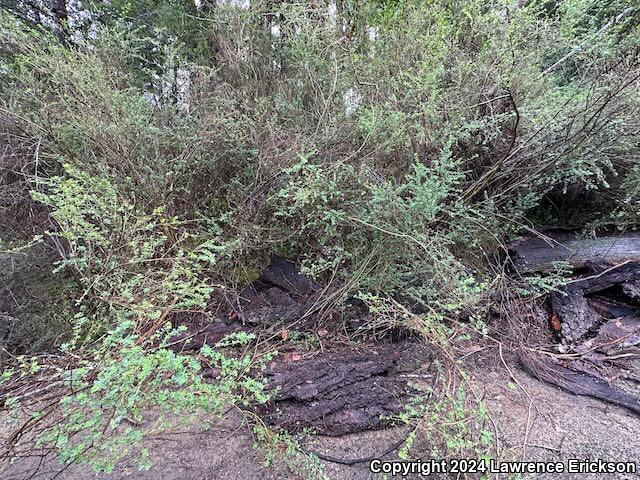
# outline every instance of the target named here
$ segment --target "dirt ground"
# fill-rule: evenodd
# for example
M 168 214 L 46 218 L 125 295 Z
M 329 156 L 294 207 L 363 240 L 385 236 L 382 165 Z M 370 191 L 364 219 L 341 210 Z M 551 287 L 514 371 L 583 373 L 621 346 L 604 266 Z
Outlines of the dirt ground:
M 640 418 L 625 410 L 591 398 L 572 395 L 532 378 L 520 370 L 512 367 L 512 372 L 525 391 L 509 388 L 509 381 L 504 372 L 494 371 L 484 372 L 484 383 L 487 402 L 500 430 L 501 448 L 509 451 L 515 459 L 546 461 L 566 461 L 570 459 L 584 459 L 610 461 L 638 461 L 640 457 Z M 528 477 L 542 479 L 579 479 L 584 478 L 623 479 L 640 478 L 640 474 L 630 475 L 602 474 L 547 474 Z
M 510 367 L 515 382 L 504 367 L 486 362 L 472 371 L 476 387 L 482 393 L 499 430 L 501 457 L 506 458 L 545 461 L 565 461 L 570 458 L 615 461 L 638 461 L 640 457 L 640 418 L 629 412 L 594 399 L 575 396 L 538 381 L 514 366 Z M 253 448 L 253 438 L 242 425 L 239 416 L 229 415 L 206 432 L 195 430 L 167 435 L 149 441 L 155 466 L 143 473 L 131 465 L 121 465 L 111 474 L 96 475 L 84 467 L 74 466 L 56 477 L 57 465 L 51 464 L 35 478 L 70 480 L 99 479 L 104 480 L 136 479 L 143 480 L 210 480 L 295 479 L 304 478 L 281 463 L 273 467 L 264 467 L 260 453 Z M 360 433 L 338 437 L 315 437 L 306 447 L 323 454 L 346 459 L 373 456 L 386 450 L 407 432 L 399 427 L 381 431 Z M 383 478 L 370 473 L 368 463 L 346 466 L 324 461 L 326 477 L 332 480 L 359 480 Z M 640 478 L 640 474 L 629 475 L 609 474 L 548 474 L 523 477 L 542 479 L 625 479 Z M 0 478 L 26 478 L 17 474 L 19 466 L 12 466 Z M 386 456 L 393 460 L 394 454 Z

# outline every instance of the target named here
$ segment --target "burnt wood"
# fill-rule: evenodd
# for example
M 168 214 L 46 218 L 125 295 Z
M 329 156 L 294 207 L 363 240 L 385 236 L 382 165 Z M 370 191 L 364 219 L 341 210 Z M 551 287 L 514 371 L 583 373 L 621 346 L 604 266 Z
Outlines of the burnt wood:
M 587 263 L 589 274 L 585 277 L 576 279 L 567 285 L 562 292 L 552 293 L 551 298 L 552 309 L 561 321 L 562 336 L 570 343 L 576 342 L 589 334 L 595 334 L 597 328 L 611 318 L 634 315 L 638 313 L 637 309 L 627 303 L 636 303 L 635 292 L 640 282 L 640 263 L 627 263 L 614 268 L 603 265 L 597 266 Z M 590 299 L 596 294 L 602 293 L 615 287 L 619 287 L 620 296 L 627 300 L 626 304 L 607 303 L 602 301 L 598 302 Z
M 290 431 L 297 431 L 309 426 L 321 434 L 338 435 L 383 427 L 390 422 L 380 417 L 401 413 L 407 400 L 407 382 L 397 371 L 397 363 L 401 356 L 399 346 L 390 346 L 364 352 L 344 351 L 329 353 L 320 353 L 308 359 L 275 364 L 267 373 L 267 389 L 276 393 L 274 400 L 259 412 L 268 423 L 276 424 Z
M 587 396 L 601 400 L 611 404 L 625 408 L 636 414 L 640 414 L 640 398 L 610 384 L 607 380 L 592 373 L 565 367 L 548 358 L 539 356 L 520 355 L 520 364 L 532 375 L 542 381 L 555 385 L 564 390 L 576 395 Z

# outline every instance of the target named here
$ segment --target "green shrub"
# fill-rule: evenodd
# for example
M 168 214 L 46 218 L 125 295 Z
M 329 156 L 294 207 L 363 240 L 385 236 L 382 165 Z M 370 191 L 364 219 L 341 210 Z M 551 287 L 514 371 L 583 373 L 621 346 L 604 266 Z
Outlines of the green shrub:
M 248 359 L 229 356 L 223 346 L 202 348 L 195 359 L 154 345 L 168 321 L 184 311 L 210 317 L 207 305 L 213 295 L 234 294 L 255 277 L 274 251 L 302 263 L 307 273 L 338 288 L 334 304 L 356 294 L 385 320 L 442 338 L 447 317 L 464 316 L 477 320 L 489 307 L 501 271 L 503 242 L 539 216 L 562 227 L 568 191 L 593 199 L 598 208 L 586 208 L 578 226 L 627 228 L 638 224 L 637 60 L 639 11 L 631 1 L 580 0 L 563 2 L 467 1 L 371 1 L 363 2 L 252 2 L 245 8 L 205 4 L 199 11 L 192 2 L 112 2 L 73 4 L 71 14 L 86 21 L 52 26 L 35 20 L 27 2 L 13 2 L 0 16 L 0 129 L 9 153 L 3 157 L 1 206 L 28 203 L 45 214 L 30 216 L 29 228 L 59 255 L 54 267 L 72 276 L 76 286 L 64 304 L 73 312 L 62 319 L 72 332 L 60 353 L 63 363 L 16 360 L 21 373 L 7 375 L 4 402 L 21 410 L 11 385 L 37 384 L 38 374 L 82 386 L 79 392 L 66 382 L 56 407 L 66 420 L 45 430 L 39 441 L 58 450 L 66 461 L 86 460 L 105 470 L 98 457 L 142 436 L 139 429 L 123 427 L 126 415 L 136 421 L 150 405 L 168 403 L 179 409 L 218 409 L 224 403 L 264 402 L 260 380 L 250 375 Z M 216 384 L 205 384 L 199 374 L 203 361 L 232 370 Z M 427 313 L 428 326 L 395 312 L 397 305 Z M 549 289 L 547 279 L 537 279 L 532 287 Z M 462 412 L 452 397 L 453 414 Z

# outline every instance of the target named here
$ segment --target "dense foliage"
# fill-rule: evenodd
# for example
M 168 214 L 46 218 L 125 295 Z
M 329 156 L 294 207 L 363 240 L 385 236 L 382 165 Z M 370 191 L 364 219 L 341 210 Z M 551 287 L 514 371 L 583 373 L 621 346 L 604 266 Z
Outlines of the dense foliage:
M 177 355 L 164 348 L 180 327 L 166 322 L 184 312 L 211 315 L 207 305 L 215 295 L 231 297 L 255 277 L 272 252 L 300 262 L 319 282 L 339 286 L 331 301 L 338 307 L 348 296 L 357 296 L 378 309 L 388 298 L 432 319 L 453 316 L 480 318 L 502 282 L 503 241 L 532 225 L 580 228 L 589 231 L 636 228 L 640 223 L 639 63 L 640 11 L 632 0 L 494 1 L 216 2 L 114 0 L 61 3 L 65 11 L 49 9 L 49 2 L 3 2 L 0 17 L 0 131 L 3 144 L 0 201 L 3 211 L 0 236 L 6 251 L 34 252 L 52 259 L 48 271 L 70 287 L 49 292 L 66 298 L 56 309 L 57 321 L 37 328 L 14 329 L 5 346 L 11 354 L 31 354 L 5 370 L 3 402 L 18 411 L 28 378 L 42 376 L 67 386 L 58 403 L 66 422 L 50 421 L 34 442 L 60 451 L 64 461 L 90 461 L 105 470 L 102 453 L 117 450 L 109 435 L 150 405 L 159 404 L 179 411 L 200 407 L 220 411 L 229 403 L 265 401 L 261 383 L 248 373 L 253 359 L 227 357 L 225 346 L 209 347 L 195 356 Z M 24 335 L 39 336 L 55 324 L 56 333 L 43 348 L 56 353 L 55 361 L 28 350 Z M 223 370 L 219 384 L 204 384 L 199 374 L 205 361 Z M 43 313 L 0 304 L 21 325 Z M 117 441 L 127 444 L 144 432 L 128 426 Z M 39 410 L 38 416 L 61 415 Z

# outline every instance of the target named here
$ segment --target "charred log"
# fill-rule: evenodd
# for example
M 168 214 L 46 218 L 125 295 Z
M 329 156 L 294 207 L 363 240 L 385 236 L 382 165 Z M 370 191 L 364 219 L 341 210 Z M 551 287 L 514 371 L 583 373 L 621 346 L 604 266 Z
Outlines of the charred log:
M 607 380 L 593 373 L 577 369 L 564 367 L 545 357 L 533 357 L 529 355 L 521 355 L 520 360 L 523 367 L 532 375 L 542 381 L 555 385 L 564 390 L 576 395 L 589 396 L 627 409 L 636 414 L 640 414 L 640 398 L 610 384 Z
M 274 365 L 267 373 L 268 389 L 276 392 L 274 400 L 260 412 L 268 423 L 276 424 L 293 432 L 309 426 L 322 434 L 338 435 L 382 427 L 390 423 L 380 417 L 401 413 L 407 400 L 408 390 L 406 381 L 398 372 L 398 362 L 401 356 L 398 346 L 378 348 L 374 351 L 321 353 L 309 359 Z
M 243 289 L 238 300 L 239 316 L 244 323 L 252 325 L 275 326 L 289 324 L 305 318 L 314 304 L 314 294 L 321 289 L 314 281 L 304 276 L 295 264 L 274 255 L 271 259 L 271 263 L 265 268 L 257 280 Z M 313 323 L 313 319 L 309 318 L 305 325 L 298 325 L 299 328 L 309 328 Z
M 565 287 L 563 292 L 551 294 L 551 302 L 554 313 L 559 317 L 562 327 L 562 336 L 570 343 L 576 342 L 588 336 L 593 336 L 598 328 L 609 319 L 624 316 L 640 316 L 640 309 L 635 308 L 631 305 L 637 301 L 633 291 L 638 288 L 640 280 L 640 263 L 626 263 L 619 266 L 612 267 L 588 265 L 590 275 L 574 280 Z M 593 298 L 595 294 L 600 294 L 608 291 L 613 295 L 618 294 L 626 302 L 621 304 L 603 301 L 598 302 Z

